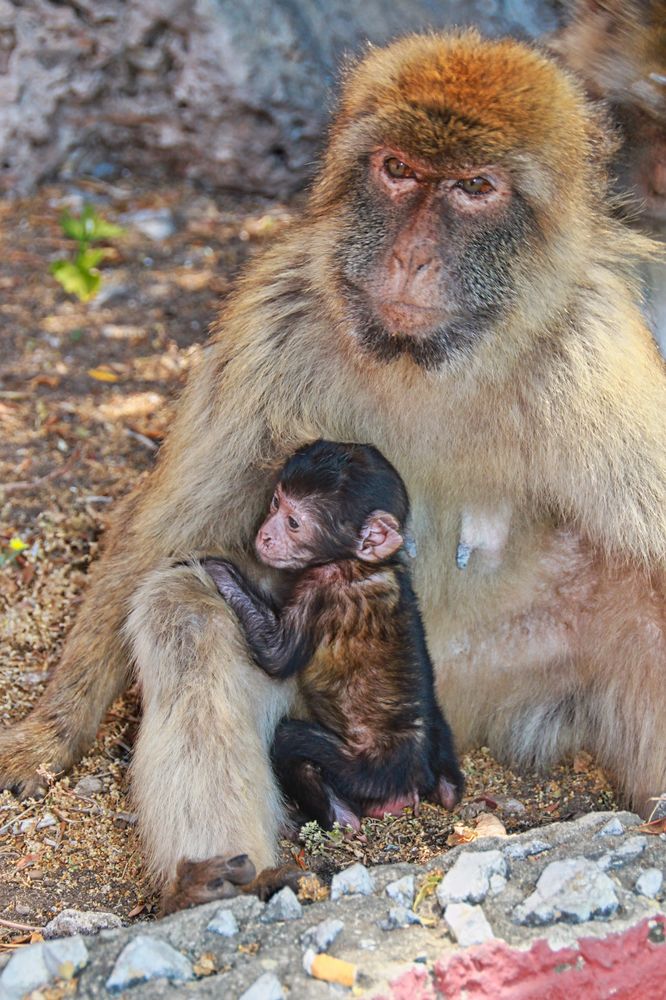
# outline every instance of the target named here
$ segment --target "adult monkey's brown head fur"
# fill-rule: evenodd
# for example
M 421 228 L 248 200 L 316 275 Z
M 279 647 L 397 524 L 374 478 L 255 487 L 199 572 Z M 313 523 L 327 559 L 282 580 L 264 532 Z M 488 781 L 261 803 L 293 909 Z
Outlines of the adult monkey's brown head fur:
M 480 340 L 518 313 L 523 322 L 566 307 L 567 275 L 579 275 L 589 239 L 599 238 L 597 209 L 606 189 L 605 162 L 612 148 L 598 114 L 586 103 L 580 86 L 539 53 L 510 40 L 487 42 L 472 31 L 449 36 L 410 37 L 368 55 L 348 76 L 321 176 L 313 192 L 311 211 L 322 220 L 336 220 L 329 260 L 351 321 L 367 351 L 387 360 L 404 354 L 429 368 L 474 349 Z

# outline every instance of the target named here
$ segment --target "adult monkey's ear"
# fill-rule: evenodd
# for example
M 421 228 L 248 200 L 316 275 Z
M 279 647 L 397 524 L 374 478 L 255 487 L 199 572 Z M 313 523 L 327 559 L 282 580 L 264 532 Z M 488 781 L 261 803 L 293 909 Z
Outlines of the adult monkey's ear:
M 371 563 L 381 562 L 397 552 L 403 543 L 403 537 L 399 529 L 399 521 L 391 514 L 380 510 L 372 513 L 367 519 L 360 533 L 356 549 L 356 554 L 361 560 Z

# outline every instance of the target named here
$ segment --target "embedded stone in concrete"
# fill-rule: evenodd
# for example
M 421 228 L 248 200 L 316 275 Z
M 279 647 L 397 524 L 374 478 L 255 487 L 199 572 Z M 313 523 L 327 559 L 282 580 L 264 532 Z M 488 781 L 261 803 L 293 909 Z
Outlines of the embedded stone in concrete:
M 344 928 L 344 923 L 341 919 L 328 918 L 308 929 L 303 935 L 301 939 L 303 945 L 313 949 L 317 952 L 322 952 L 327 950 L 335 940 Z
M 599 830 L 596 835 L 597 837 L 616 836 L 623 835 L 625 831 L 623 824 L 618 819 L 614 817 Z
M 627 839 L 620 847 L 613 851 L 603 855 L 597 862 L 600 868 L 605 871 L 619 868 L 634 860 L 642 854 L 647 845 L 647 836 L 635 836 Z
M 44 958 L 44 946 L 41 942 L 17 950 L 13 953 L 8 963 L 0 976 L 0 997 L 4 1000 L 20 1000 L 34 990 L 48 982 L 51 977 Z
M 266 908 L 266 904 L 255 896 L 251 895 L 241 895 L 226 901 L 222 905 L 221 909 L 227 909 L 231 911 L 237 920 L 242 923 L 253 920 L 261 916 Z
M 648 898 L 655 898 L 661 889 L 663 881 L 663 872 L 659 869 L 653 868 L 642 871 L 635 883 L 635 892 Z
M 386 931 L 390 931 L 406 927 L 412 925 L 421 925 L 421 918 L 410 909 L 404 906 L 398 905 L 389 909 L 387 918 L 379 923 L 380 928 Z
M 601 871 L 596 863 L 583 858 L 553 862 L 546 867 L 539 878 L 535 891 L 513 910 L 513 920 L 519 924 L 536 925 L 560 922 L 578 923 L 592 919 L 609 916 L 617 910 L 619 904 L 614 885 L 610 878 Z
M 195 978 L 190 962 L 179 952 L 162 940 L 141 934 L 132 940 L 123 950 L 117 959 L 111 974 L 105 984 L 110 992 L 120 992 L 140 983 L 156 979 L 165 979 L 172 982 L 184 982 Z
M 122 927 L 123 923 L 120 917 L 112 913 L 100 911 L 79 911 L 75 909 L 65 909 L 58 914 L 50 921 L 46 925 L 43 930 L 43 935 L 45 939 L 57 938 L 80 934 L 86 936 L 97 934 L 101 929 L 110 929 Z
M 244 992 L 239 998 L 239 1000 L 284 1000 L 284 992 L 281 984 L 277 977 L 272 973 L 267 972 L 258 978 L 249 989 Z
M 492 874 L 489 880 L 489 894 L 494 897 L 503 891 L 507 884 L 507 878 L 498 874 Z
M 206 930 L 210 931 L 221 936 L 230 937 L 238 933 L 239 929 L 238 924 L 234 915 L 229 909 L 222 909 L 217 912 L 213 918 L 207 925 Z
M 462 852 L 452 867 L 442 880 L 437 889 L 437 899 L 443 910 L 450 902 L 480 903 L 484 900 L 490 889 L 490 879 L 494 874 L 506 878 L 508 872 L 506 860 L 499 850 L 473 852 L 469 851 Z
M 449 903 L 444 912 L 444 919 L 453 937 L 461 946 L 466 947 L 483 943 L 494 938 L 494 933 L 481 906 L 464 903 Z
M 88 964 L 88 951 L 81 935 L 77 935 L 56 940 L 45 942 L 43 949 L 43 958 L 51 977 L 68 980 L 72 978 Z
M 374 888 L 373 881 L 366 867 L 360 863 L 356 863 L 345 870 L 334 875 L 331 884 L 331 899 L 335 901 L 343 896 L 359 894 L 360 895 L 371 895 Z
M 511 860 L 522 860 L 526 857 L 535 855 L 552 849 L 552 845 L 545 841 L 539 839 L 535 839 L 525 843 L 513 843 L 508 845 L 503 852 L 506 857 Z
M 401 906 L 410 909 L 413 905 L 415 894 L 415 881 L 413 876 L 409 875 L 385 885 L 385 894 Z
M 291 888 L 286 886 L 270 899 L 261 917 L 262 921 L 268 923 L 298 919 L 302 917 L 303 909 L 301 904 Z

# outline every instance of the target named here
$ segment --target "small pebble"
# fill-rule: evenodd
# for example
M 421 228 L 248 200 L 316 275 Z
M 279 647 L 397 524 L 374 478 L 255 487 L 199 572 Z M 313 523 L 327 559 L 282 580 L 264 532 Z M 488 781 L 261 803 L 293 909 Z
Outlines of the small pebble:
M 330 898 L 334 901 L 344 896 L 357 894 L 362 895 L 371 895 L 374 888 L 372 879 L 366 867 L 360 863 L 356 863 L 345 870 L 334 875 L 332 881 Z
M 55 817 L 50 813 L 46 813 L 36 824 L 36 830 L 41 830 L 56 825 L 57 821 Z
M 388 884 L 385 888 L 386 895 L 405 908 L 409 908 L 413 905 L 415 894 L 415 881 L 413 876 L 408 875 Z
M 444 912 L 444 919 L 454 939 L 463 947 L 480 944 L 494 938 L 494 933 L 481 906 L 464 903 L 449 903 Z
M 613 818 L 604 825 L 596 834 L 597 837 L 616 836 L 623 835 L 625 831 L 623 824 L 616 818 Z
M 75 795 L 86 797 L 100 793 L 104 790 L 104 786 L 102 780 L 92 775 L 88 775 L 80 779 L 75 786 L 73 790 Z
M 659 869 L 655 868 L 651 868 L 643 871 L 636 880 L 635 887 L 635 892 L 648 898 L 655 898 L 661 889 L 663 882 L 663 872 Z
M 328 949 L 344 928 L 344 924 L 342 920 L 333 918 L 328 918 L 308 929 L 301 938 L 302 943 L 307 947 L 313 949 L 317 952 L 323 952 L 328 950 Z
M 122 224 L 138 231 L 153 241 L 161 241 L 173 235 L 176 229 L 173 215 L 169 209 L 158 209 L 154 210 L 146 209 L 126 213 L 120 217 Z
M 88 936 L 97 934 L 100 930 L 119 928 L 123 926 L 122 918 L 112 913 L 100 911 L 79 911 L 75 909 L 64 909 L 45 925 L 42 932 L 45 939 L 59 938 L 74 935 L 81 935 Z
M 238 933 L 239 927 L 234 914 L 228 909 L 220 909 L 207 925 L 206 930 L 210 931 L 224 937 L 231 937 Z
M 124 826 L 135 826 L 138 821 L 138 814 L 125 811 L 121 811 L 115 814 L 114 819 L 117 825 Z
M 509 799 L 499 801 L 498 805 L 501 812 L 508 815 L 518 815 L 526 812 L 526 808 L 524 804 L 518 800 L 513 798 L 507 798 Z
M 162 940 L 141 934 L 128 943 L 118 957 L 111 974 L 106 982 L 106 988 L 113 993 L 120 992 L 140 983 L 156 979 L 165 979 L 172 982 L 184 982 L 195 978 L 190 962 L 179 952 Z
M 261 917 L 262 922 L 269 923 L 298 919 L 302 917 L 303 909 L 301 904 L 292 889 L 286 886 L 269 900 Z
M 283 1000 L 284 996 L 284 992 L 280 982 L 274 973 L 268 972 L 258 978 L 248 990 L 241 994 L 238 1000 Z

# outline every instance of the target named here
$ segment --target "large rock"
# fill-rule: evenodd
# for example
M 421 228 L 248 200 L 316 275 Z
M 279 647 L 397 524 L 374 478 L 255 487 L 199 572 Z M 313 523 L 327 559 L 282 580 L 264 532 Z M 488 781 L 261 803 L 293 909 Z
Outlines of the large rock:
M 141 171 L 181 169 L 184 173 L 227 188 L 285 194 L 303 185 L 320 144 L 341 56 L 359 52 L 367 40 L 380 43 L 406 31 L 477 22 L 487 34 L 514 33 L 532 37 L 555 27 L 555 0 L 450 0 L 444 4 L 423 0 L 366 0 L 362 5 L 351 0 L 139 0 L 79 0 L 75 3 L 50 0 L 0 0 L 0 176 L 4 187 L 23 193 L 56 170 L 110 176 L 120 166 L 140 166 Z
M 520 905 L 515 908 L 513 916 L 518 924 L 535 925 L 554 923 L 560 921 L 580 923 L 599 917 L 603 918 L 613 914 L 617 910 L 619 903 L 614 883 L 594 862 L 583 858 L 573 858 L 549 864 L 540 876 L 534 892 Z

